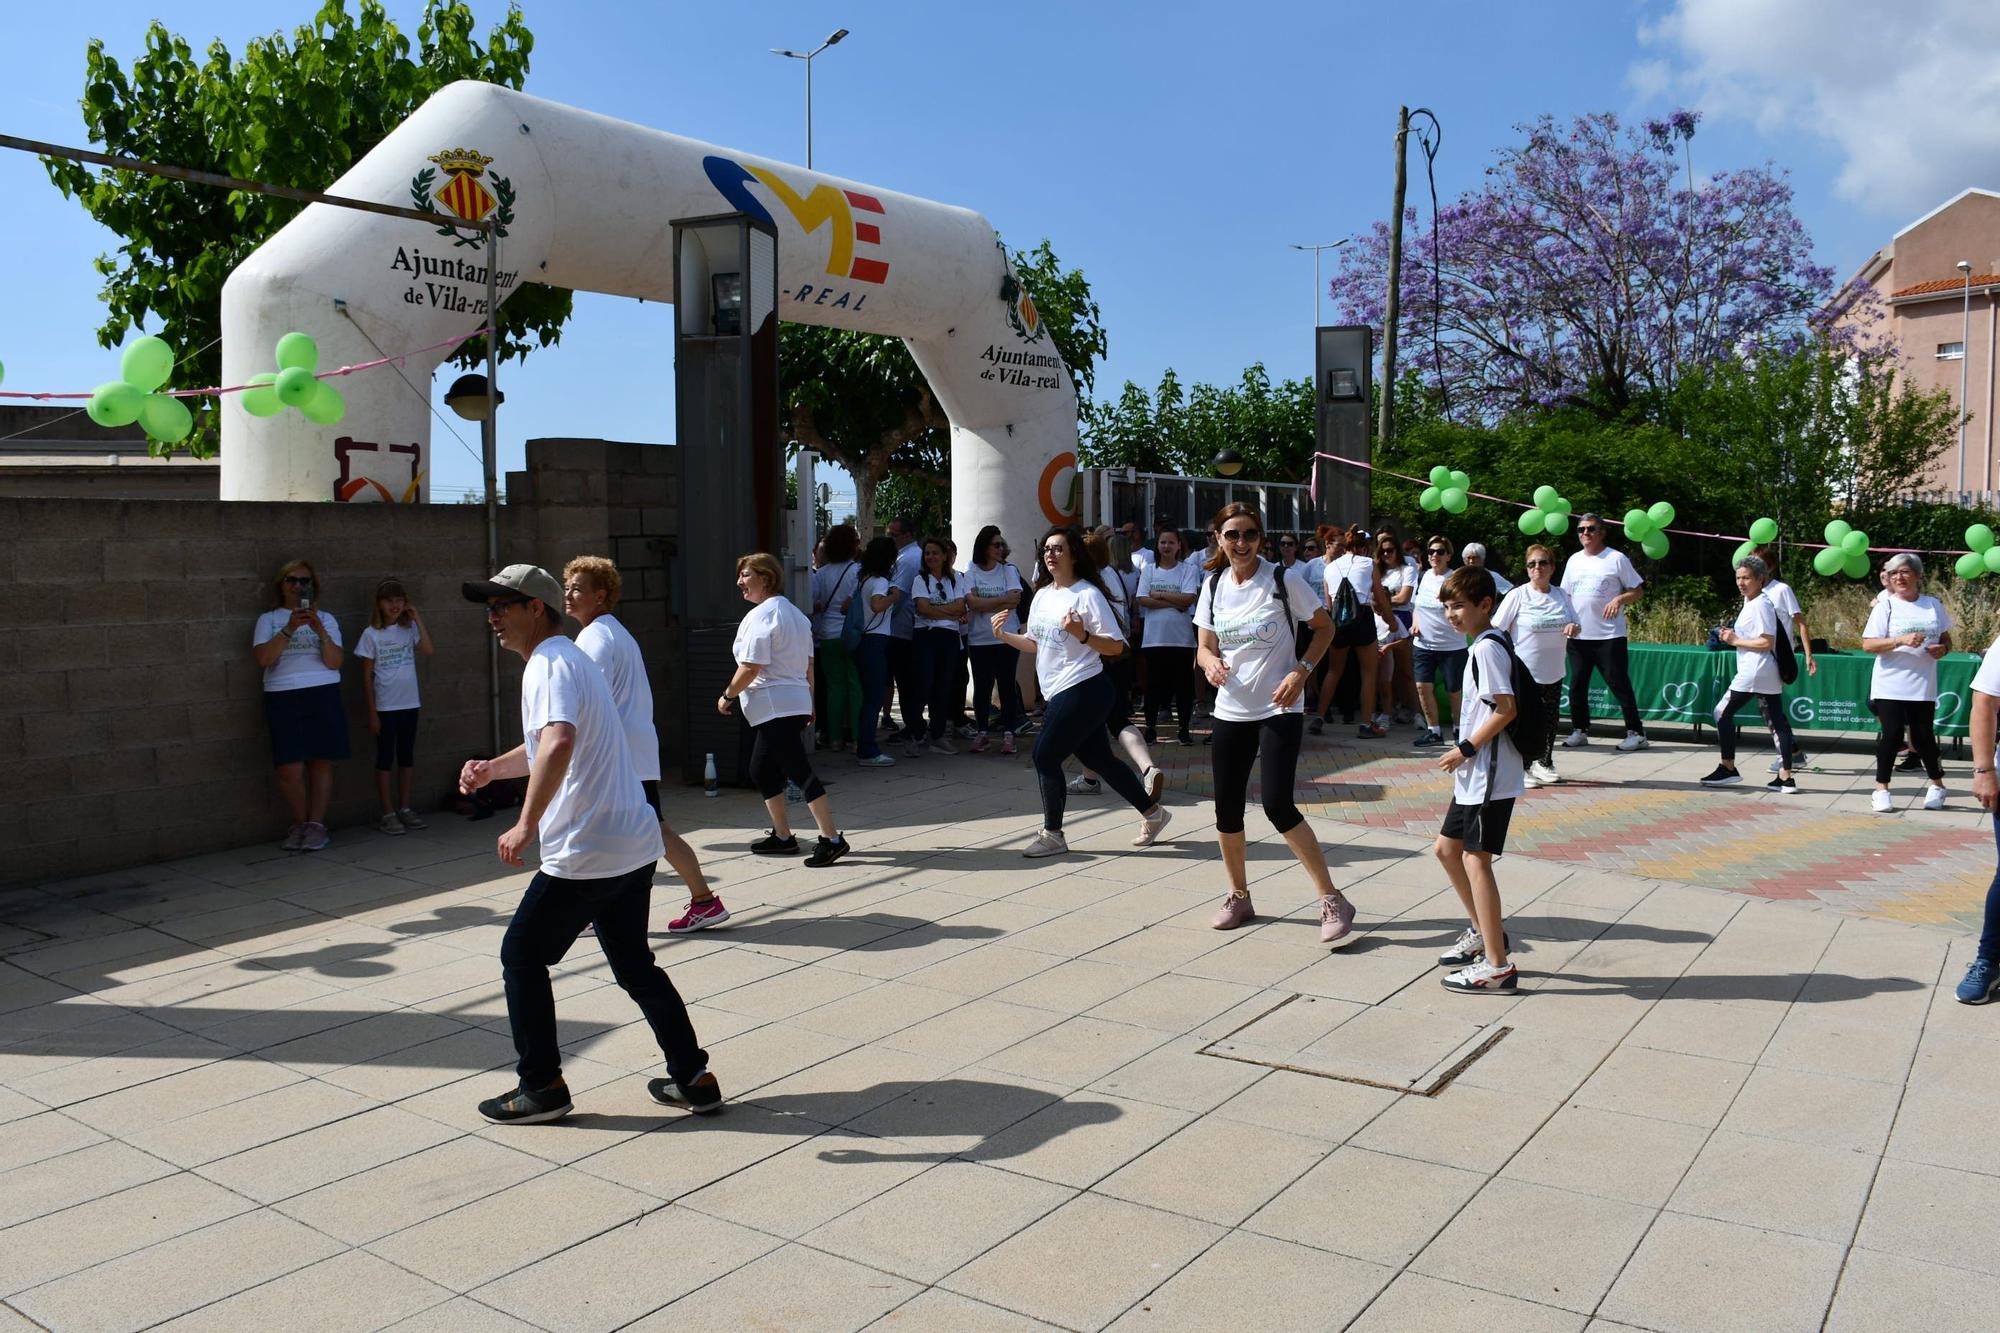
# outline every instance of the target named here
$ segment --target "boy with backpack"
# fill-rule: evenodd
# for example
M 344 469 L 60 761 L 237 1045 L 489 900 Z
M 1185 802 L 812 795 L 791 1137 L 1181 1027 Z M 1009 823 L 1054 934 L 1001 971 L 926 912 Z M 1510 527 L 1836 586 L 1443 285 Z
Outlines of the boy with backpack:
M 1508 956 L 1501 901 L 1492 863 L 1503 851 L 1515 799 L 1525 791 L 1524 766 L 1516 736 L 1534 736 L 1545 725 L 1540 693 L 1504 635 L 1491 629 L 1496 590 L 1492 575 L 1481 567 L 1465 567 L 1445 578 L 1440 594 L 1449 622 L 1471 642 L 1458 742 L 1442 752 L 1437 768 L 1454 776 L 1453 796 L 1433 849 L 1473 923 L 1439 959 L 1441 965 L 1457 969 L 1441 979 L 1445 989 L 1463 994 L 1514 993 L 1518 975 Z

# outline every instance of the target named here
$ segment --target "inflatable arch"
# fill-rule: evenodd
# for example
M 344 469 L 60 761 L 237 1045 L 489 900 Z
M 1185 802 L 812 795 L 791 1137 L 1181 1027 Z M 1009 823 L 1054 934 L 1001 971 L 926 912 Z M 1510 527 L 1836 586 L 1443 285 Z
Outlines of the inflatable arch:
M 1077 436 L 1075 386 L 988 223 L 971 211 L 819 174 L 478 83 L 461 81 L 437 93 L 329 189 L 331 193 L 436 211 L 439 226 L 323 205 L 311 205 L 232 273 L 222 295 L 223 382 L 235 385 L 271 368 L 275 340 L 293 328 L 313 334 L 325 369 L 430 346 L 485 323 L 487 239 L 451 222 L 494 218 L 505 231 L 497 246 L 500 300 L 524 280 L 668 303 L 675 300 L 671 221 L 738 210 L 771 219 L 778 230 L 781 319 L 903 337 L 950 423 L 954 535 L 965 552 L 980 524 L 998 522 L 1019 547 L 1071 512 Z M 446 354 L 437 350 L 340 381 L 348 412 L 339 426 L 315 426 L 295 412 L 252 418 L 231 395 L 222 416 L 221 497 L 235 500 L 422 501 L 428 494 L 433 371 Z

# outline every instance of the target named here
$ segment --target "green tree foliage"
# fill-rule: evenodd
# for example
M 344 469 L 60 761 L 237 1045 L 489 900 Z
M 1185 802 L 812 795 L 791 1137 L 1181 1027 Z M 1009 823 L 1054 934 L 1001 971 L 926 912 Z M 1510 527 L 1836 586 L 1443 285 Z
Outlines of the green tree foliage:
M 1311 382 L 1304 378 L 1273 382 L 1261 362 L 1245 370 L 1239 383 L 1224 387 L 1199 382 L 1184 391 L 1176 373 L 1169 367 L 1153 394 L 1128 380 L 1117 398 L 1085 405 L 1082 462 L 1093 467 L 1134 467 L 1142 471 L 1204 476 L 1212 473 L 1212 460 L 1223 448 L 1234 447 L 1245 459 L 1244 476 L 1261 480 L 1301 481 L 1309 474 L 1315 442 L 1315 408 Z
M 784 324 L 780 338 L 780 410 L 789 439 L 841 465 L 855 478 L 859 526 L 865 536 L 875 531 L 879 492 L 892 474 L 941 493 L 934 503 L 942 509 L 948 478 L 949 422 L 901 339 L 800 324 Z M 1109 346 L 1098 306 L 1082 270 L 1064 268 L 1046 238 L 1035 249 L 1010 253 L 1015 273 L 1033 299 L 1049 337 L 1066 363 L 1083 399 L 1094 383 L 1094 368 Z M 894 503 L 920 511 L 929 507 L 897 492 Z
M 426 0 L 414 43 L 388 16 L 380 0 L 362 0 L 353 14 L 344 0 L 327 0 L 306 26 L 249 40 L 239 59 L 218 39 L 198 58 L 187 41 L 156 20 L 146 31 L 143 54 L 124 68 L 96 38 L 88 45 L 82 109 L 90 140 L 111 153 L 302 189 L 323 190 L 438 90 L 456 80 L 482 80 L 519 90 L 526 79 L 533 38 L 516 6 L 479 42 L 470 5 L 462 0 Z M 117 346 L 134 329 L 165 330 L 184 358 L 174 382 L 184 386 L 219 383 L 219 299 L 227 274 L 304 207 L 292 201 L 52 159 L 44 162 L 53 183 L 125 242 L 96 261 L 108 314 L 97 335 L 102 346 Z M 566 290 L 524 283 L 500 310 L 503 360 L 557 342 L 572 301 Z M 207 410 L 184 447 L 207 454 L 215 444 L 213 411 Z M 474 343 L 461 356 L 483 358 L 485 348 Z

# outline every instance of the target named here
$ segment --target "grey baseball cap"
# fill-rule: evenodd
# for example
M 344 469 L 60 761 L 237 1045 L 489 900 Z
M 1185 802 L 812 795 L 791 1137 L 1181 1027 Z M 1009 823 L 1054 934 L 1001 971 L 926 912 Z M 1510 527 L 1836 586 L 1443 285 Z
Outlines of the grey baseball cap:
M 563 608 L 563 595 L 561 583 L 545 569 L 531 564 L 515 564 L 506 567 L 489 579 L 465 582 L 461 587 L 466 600 L 483 604 L 495 598 L 518 596 L 539 599 L 550 609 L 560 614 Z

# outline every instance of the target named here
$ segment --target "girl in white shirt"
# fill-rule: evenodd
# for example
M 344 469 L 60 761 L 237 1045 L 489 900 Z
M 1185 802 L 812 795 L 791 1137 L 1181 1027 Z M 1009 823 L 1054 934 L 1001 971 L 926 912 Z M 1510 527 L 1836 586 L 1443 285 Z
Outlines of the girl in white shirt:
M 1406 563 L 1399 538 L 1393 529 L 1385 527 L 1375 538 L 1375 578 L 1390 607 L 1391 617 L 1377 620 L 1378 661 L 1377 696 L 1382 712 L 1393 702 L 1395 723 L 1413 723 L 1418 713 L 1413 671 L 1412 603 L 1418 572 Z
M 1714 711 L 1721 757 L 1717 768 L 1699 781 L 1708 786 L 1734 785 L 1742 780 L 1735 763 L 1736 713 L 1754 697 L 1770 728 L 1779 757 L 1780 771 L 1767 789 L 1780 794 L 1795 794 L 1798 790 L 1790 767 L 1793 739 L 1782 697 L 1783 684 L 1775 654 L 1780 633 L 1790 634 L 1784 618 L 1765 592 L 1769 570 L 1760 557 L 1749 555 L 1736 562 L 1735 582 L 1745 601 L 1732 628 L 1720 631 L 1721 640 L 1735 649 L 1737 668 L 1725 695 Z
M 1891 813 L 1894 807 L 1889 788 L 1891 769 L 1905 732 L 1929 779 L 1923 803 L 1925 809 L 1942 809 L 1946 794 L 1940 757 L 1933 729 L 1937 695 L 1937 661 L 1951 651 L 1952 618 L 1936 598 L 1921 593 L 1922 561 L 1906 551 L 1891 557 L 1883 568 L 1889 591 L 1875 603 L 1863 632 L 1863 650 L 1876 655 L 1871 682 L 1871 705 L 1879 724 L 1876 752 L 1876 787 L 1871 806 L 1876 813 Z
M 369 706 L 370 731 L 376 738 L 376 784 L 383 811 L 377 830 L 395 836 L 427 826 L 410 806 L 414 781 L 414 744 L 420 711 L 420 695 L 416 657 L 431 656 L 435 648 L 427 629 L 399 579 L 383 579 L 375 591 L 375 612 L 356 644 L 355 656 L 362 661 L 364 694 Z M 391 797 L 391 769 L 399 770 L 400 804 Z
M 995 637 L 992 627 L 992 616 L 1005 612 L 1010 630 L 1020 626 L 1016 611 L 1024 594 L 1018 572 L 1008 559 L 1010 550 L 996 525 L 981 528 L 973 543 L 971 563 L 965 573 L 974 720 L 978 733 L 971 748 L 974 753 L 984 752 L 989 743 L 992 703 L 996 690 L 1000 701 L 999 726 L 1002 732 L 1001 754 L 1015 754 L 1015 734 L 1025 717 L 1017 674 L 1019 651 Z
M 859 534 L 851 525 L 843 524 L 830 528 L 821 545 L 827 559 L 811 576 L 810 594 L 814 609 L 815 656 L 819 691 L 817 724 L 822 745 L 842 750 L 857 735 L 860 686 L 858 668 L 842 637 L 851 600 L 860 593 Z
M 902 595 L 892 581 L 898 551 L 893 539 L 878 535 L 868 543 L 862 555 L 859 594 L 865 606 L 864 634 L 854 655 L 862 689 L 855 751 L 860 764 L 872 767 L 894 766 L 896 760 L 882 751 L 878 739 L 879 720 L 890 680 L 890 647 L 893 635 L 893 608 Z
M 1243 817 L 1252 766 L 1259 766 L 1264 813 L 1317 886 L 1324 943 L 1336 948 L 1352 940 L 1354 909 L 1333 884 L 1317 837 L 1292 800 L 1304 731 L 1303 690 L 1332 637 L 1331 617 L 1296 573 L 1261 559 L 1261 515 L 1241 502 L 1226 505 L 1213 520 L 1224 556 L 1205 574 L 1194 617 L 1199 636 L 1197 666 L 1217 689 L 1212 744 L 1217 835 L 1229 888 L 1210 926 L 1219 930 L 1235 929 L 1254 918 L 1248 890 Z M 1296 656 L 1294 629 L 1303 620 L 1313 631 L 1304 657 Z
M 1386 717 L 1376 715 L 1378 652 L 1372 617 L 1388 620 L 1393 616 L 1387 598 L 1375 577 L 1373 534 L 1356 525 L 1348 527 L 1340 542 L 1344 553 L 1327 559 L 1325 566 L 1325 605 L 1337 609 L 1343 582 L 1352 587 L 1360 605 L 1361 621 L 1367 636 L 1344 645 L 1337 642 L 1329 651 L 1326 696 L 1311 731 L 1318 734 L 1334 709 L 1334 697 L 1350 653 L 1355 657 L 1360 685 L 1360 720 L 1357 734 L 1365 740 L 1387 736 Z
M 928 714 L 926 749 L 946 756 L 957 752 L 950 738 L 952 719 L 958 714 L 960 696 L 956 690 L 956 671 L 960 648 L 959 625 L 967 611 L 963 579 L 952 568 L 944 542 L 936 538 L 925 539 L 920 567 L 915 583 L 915 710 L 919 720 Z M 908 753 L 915 754 L 917 743 L 912 741 Z
M 1034 658 L 1039 687 L 1046 701 L 1043 723 L 1036 735 L 1033 754 L 1044 814 L 1044 827 L 1023 854 L 1034 859 L 1068 851 L 1062 828 L 1066 797 L 1063 763 L 1072 753 L 1144 816 L 1134 846 L 1151 846 L 1171 817 L 1112 750 L 1104 722 L 1113 705 L 1113 687 L 1103 661 L 1127 651 L 1125 632 L 1113 615 L 1096 567 L 1077 527 L 1057 525 L 1042 538 L 1026 633 L 1007 629 L 1007 613 L 996 613 L 989 622 L 998 638 Z
M 1158 715 L 1169 706 L 1178 720 L 1178 740 L 1183 746 L 1192 744 L 1191 723 L 1195 686 L 1193 663 L 1197 640 L 1190 613 L 1200 589 L 1202 570 L 1192 560 L 1183 560 L 1180 534 L 1171 528 L 1163 528 L 1157 538 L 1157 559 L 1141 573 L 1136 600 L 1145 613 L 1141 653 L 1145 661 L 1145 738 L 1148 744 L 1156 742 Z

